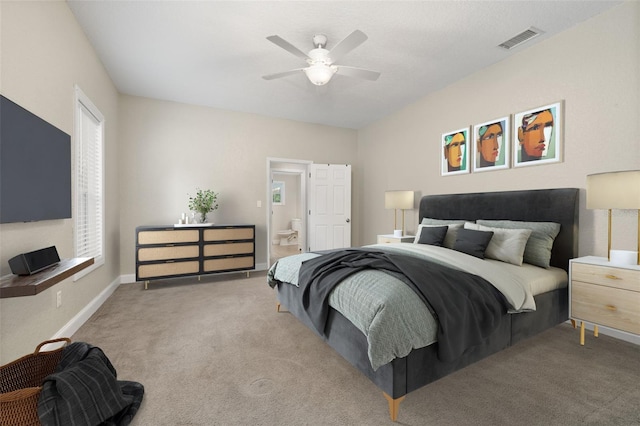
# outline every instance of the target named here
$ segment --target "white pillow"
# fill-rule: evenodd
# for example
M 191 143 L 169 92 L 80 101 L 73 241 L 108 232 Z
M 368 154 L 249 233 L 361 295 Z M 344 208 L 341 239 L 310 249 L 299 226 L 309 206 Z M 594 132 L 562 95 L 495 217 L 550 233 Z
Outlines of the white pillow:
M 484 231 L 491 231 L 494 233 L 485 252 L 485 257 L 513 264 L 518 266 L 522 266 L 524 252 L 527 242 L 532 232 L 530 229 L 510 229 L 490 227 L 467 222 L 463 228 Z
M 454 223 L 446 224 L 448 223 L 429 224 L 423 223 L 426 221 L 425 220 L 419 225 L 414 242 L 417 244 L 419 240 L 423 227 L 433 227 L 448 226 L 447 233 L 443 242 L 443 247 L 447 248 L 452 249 L 454 245 L 456 240 L 457 230 L 463 227 L 463 223 Z

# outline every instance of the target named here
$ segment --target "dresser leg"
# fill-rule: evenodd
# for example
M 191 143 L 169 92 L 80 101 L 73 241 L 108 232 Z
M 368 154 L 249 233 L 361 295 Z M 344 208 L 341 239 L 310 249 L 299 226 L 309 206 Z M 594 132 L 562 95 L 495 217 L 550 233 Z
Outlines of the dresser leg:
M 575 329 L 576 327 L 576 321 L 573 319 L 570 320 L 573 328 Z
M 584 346 L 585 338 L 585 326 L 584 321 L 581 321 L 580 330 L 580 345 Z
M 598 337 L 599 333 L 598 326 L 596 325 L 594 325 L 594 337 Z
M 144 282 L 144 287 L 146 291 L 148 288 L 148 284 L 149 282 L 148 280 Z

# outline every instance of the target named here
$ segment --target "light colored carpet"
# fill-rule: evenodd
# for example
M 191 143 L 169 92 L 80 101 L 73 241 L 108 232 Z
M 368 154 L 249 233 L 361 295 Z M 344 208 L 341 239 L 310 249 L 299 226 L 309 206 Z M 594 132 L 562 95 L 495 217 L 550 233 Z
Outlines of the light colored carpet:
M 380 390 L 289 313 L 276 313 L 274 291 L 268 287 L 263 273 L 248 278 L 239 274 L 196 280 L 173 280 L 150 284 L 146 292 L 141 283 L 121 285 L 92 318 L 71 338 L 75 341 L 85 341 L 102 348 L 118 371 L 118 379 L 140 381 L 145 387 L 145 399 L 132 425 L 390 425 L 387 403 Z M 588 336 L 584 348 L 578 344 L 578 331 L 567 325 L 561 325 L 409 394 L 401 405 L 397 425 L 640 425 L 640 347 L 602 335 L 598 339 Z

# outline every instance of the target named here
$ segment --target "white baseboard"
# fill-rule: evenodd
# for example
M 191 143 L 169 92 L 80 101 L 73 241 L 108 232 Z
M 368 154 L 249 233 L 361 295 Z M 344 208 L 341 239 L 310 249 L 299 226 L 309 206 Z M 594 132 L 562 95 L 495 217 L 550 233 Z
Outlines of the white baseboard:
M 125 275 L 121 275 L 120 279 L 122 284 L 129 284 L 134 283 L 136 282 L 135 278 L 135 274 L 127 274 Z
M 52 339 L 63 337 L 69 337 L 79 330 L 82 325 L 86 322 L 113 293 L 121 283 L 121 278 L 119 277 L 111 283 L 97 296 L 76 315 L 55 334 Z

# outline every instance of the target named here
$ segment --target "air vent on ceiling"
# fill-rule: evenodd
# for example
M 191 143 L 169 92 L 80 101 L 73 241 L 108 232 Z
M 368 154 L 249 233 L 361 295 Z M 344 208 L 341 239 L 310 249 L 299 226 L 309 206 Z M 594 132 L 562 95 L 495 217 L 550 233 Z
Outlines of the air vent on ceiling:
M 530 40 L 543 33 L 544 32 L 534 27 L 530 27 L 530 28 L 517 35 L 506 41 L 500 44 L 499 47 L 509 50 L 525 42 Z

